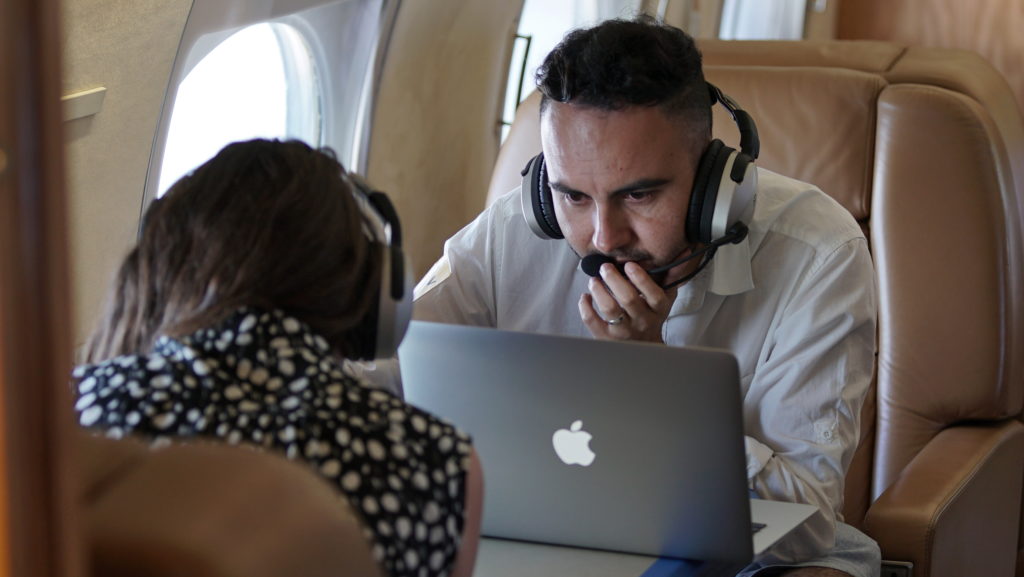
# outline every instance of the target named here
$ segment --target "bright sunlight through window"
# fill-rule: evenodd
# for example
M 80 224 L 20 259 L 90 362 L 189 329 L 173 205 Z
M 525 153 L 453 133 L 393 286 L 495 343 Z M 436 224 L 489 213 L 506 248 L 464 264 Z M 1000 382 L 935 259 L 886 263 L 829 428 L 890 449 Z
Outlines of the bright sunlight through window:
M 308 46 L 295 29 L 285 25 L 264 23 L 248 27 L 227 38 L 198 63 L 178 86 L 160 173 L 158 195 L 162 195 L 174 182 L 209 159 L 228 143 L 260 137 L 304 140 L 312 146 L 319 146 L 321 133 L 320 95 L 313 61 Z

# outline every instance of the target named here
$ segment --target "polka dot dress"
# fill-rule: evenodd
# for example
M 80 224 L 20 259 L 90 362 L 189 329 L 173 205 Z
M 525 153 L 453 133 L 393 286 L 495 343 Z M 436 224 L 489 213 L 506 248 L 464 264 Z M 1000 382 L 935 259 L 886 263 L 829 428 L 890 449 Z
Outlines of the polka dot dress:
M 179 437 L 204 437 L 269 449 L 306 462 L 339 488 L 353 508 L 361 514 L 376 557 L 390 575 L 447 576 L 456 554 L 463 527 L 465 483 L 470 447 L 468 437 L 447 423 L 410 406 L 388 392 L 374 389 L 356 380 L 330 352 L 327 343 L 304 324 L 281 313 L 242 309 L 219 325 L 179 339 L 160 337 L 150 355 L 117 357 L 96 365 L 75 368 L 78 396 L 75 408 L 81 425 L 102 430 L 106 436 L 117 438 L 130 433 L 150 437 L 157 446 Z

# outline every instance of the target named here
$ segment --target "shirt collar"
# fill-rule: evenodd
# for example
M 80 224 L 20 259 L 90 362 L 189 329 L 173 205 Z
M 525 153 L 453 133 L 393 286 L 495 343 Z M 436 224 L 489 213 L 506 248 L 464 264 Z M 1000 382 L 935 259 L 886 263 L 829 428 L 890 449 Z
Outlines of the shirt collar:
M 711 282 L 708 290 L 718 295 L 727 296 L 743 293 L 753 288 L 750 239 L 745 237 L 740 243 L 722 246 L 718 249 L 710 267 Z
M 765 237 L 765 233 L 754 221 L 755 206 L 751 206 L 741 217 L 741 221 L 749 223 L 749 233 L 740 243 L 721 246 L 716 252 L 714 257 L 705 270 L 680 287 L 679 291 L 669 316 L 691 313 L 702 307 L 707 291 L 722 296 L 741 294 L 754 288 L 752 272 L 752 256 Z

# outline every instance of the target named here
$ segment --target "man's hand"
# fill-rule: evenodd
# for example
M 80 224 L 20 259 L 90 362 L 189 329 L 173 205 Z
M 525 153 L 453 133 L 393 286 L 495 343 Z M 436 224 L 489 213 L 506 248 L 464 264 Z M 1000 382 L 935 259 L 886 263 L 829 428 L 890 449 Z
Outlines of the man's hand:
M 589 286 L 590 293 L 582 294 L 579 304 L 581 318 L 593 336 L 600 339 L 645 341 L 663 343 L 662 328 L 676 295 L 677 289 L 663 290 L 646 272 L 641 266 L 630 261 L 624 266 L 625 277 L 609 262 L 600 267 L 600 278 L 591 278 Z

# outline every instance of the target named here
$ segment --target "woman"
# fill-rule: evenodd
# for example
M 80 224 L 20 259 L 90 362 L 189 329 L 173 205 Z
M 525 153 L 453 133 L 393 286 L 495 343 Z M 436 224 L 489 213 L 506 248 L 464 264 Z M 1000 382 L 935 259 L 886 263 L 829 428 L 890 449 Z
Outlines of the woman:
M 141 238 L 122 264 L 103 317 L 88 346 L 88 364 L 74 370 L 78 393 L 76 408 L 81 425 L 104 430 L 107 436 L 143 435 L 160 444 L 181 437 L 199 437 L 264 448 L 307 462 L 338 487 L 368 527 L 375 557 L 390 575 L 469 575 L 474 560 L 479 528 L 481 478 L 478 461 L 464 433 L 385 392 L 367 387 L 346 368 L 346 361 L 395 352 L 378 343 L 378 336 L 400 338 L 409 319 L 398 310 L 411 296 L 392 303 L 391 279 L 401 275 L 401 251 L 392 242 L 398 230 L 388 203 L 355 183 L 332 156 L 301 143 L 257 140 L 233 144 L 177 183 L 146 211 Z M 397 330 L 379 330 L 382 320 Z

